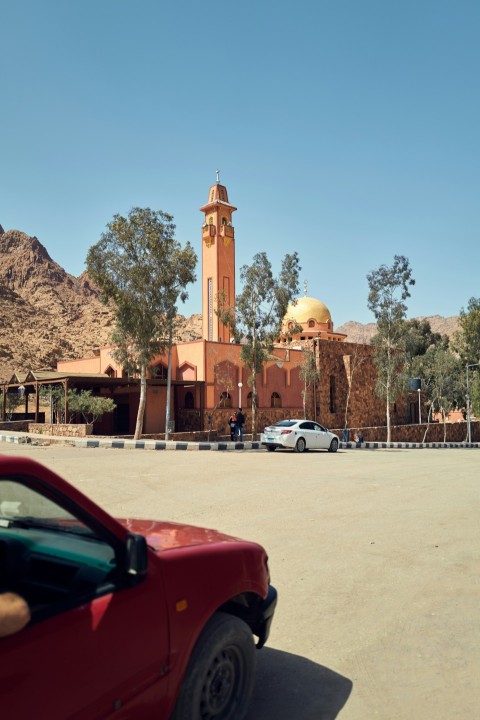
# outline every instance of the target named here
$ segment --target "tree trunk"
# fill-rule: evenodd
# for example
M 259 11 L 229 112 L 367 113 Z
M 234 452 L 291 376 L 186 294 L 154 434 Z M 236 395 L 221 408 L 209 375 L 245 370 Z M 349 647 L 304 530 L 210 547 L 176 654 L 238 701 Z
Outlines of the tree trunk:
M 140 397 L 135 431 L 134 440 L 139 440 L 141 437 L 143 425 L 144 414 L 146 403 L 146 367 L 144 363 L 141 366 L 140 393 Z
M 257 440 L 257 393 L 256 376 L 254 376 L 252 386 L 252 409 L 251 407 L 252 413 L 252 440 Z
M 388 394 L 387 393 L 386 408 L 386 412 L 387 434 L 387 443 L 391 443 L 391 431 L 390 410 L 390 402 Z
M 422 443 L 424 444 L 426 439 L 427 433 L 429 429 L 431 416 L 432 410 L 432 403 L 430 403 L 429 409 L 427 417 L 427 424 L 423 438 Z
M 257 438 L 257 385 L 256 362 L 256 332 L 254 328 L 253 339 L 253 359 L 252 382 L 252 439 L 254 442 Z
M 166 404 L 165 436 L 165 441 L 169 440 L 170 422 L 170 408 L 171 386 L 171 377 L 172 355 L 172 345 L 173 331 L 171 323 L 169 327 L 168 346 L 168 360 L 167 381 Z

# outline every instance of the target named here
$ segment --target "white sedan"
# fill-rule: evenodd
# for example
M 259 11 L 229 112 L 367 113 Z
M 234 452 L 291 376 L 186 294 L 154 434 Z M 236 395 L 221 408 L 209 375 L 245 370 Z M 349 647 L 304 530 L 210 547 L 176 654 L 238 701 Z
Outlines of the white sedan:
M 296 452 L 300 453 L 312 449 L 324 449 L 330 452 L 336 452 L 339 445 L 339 437 L 315 421 L 296 419 L 291 419 L 280 421 L 271 426 L 265 428 L 263 434 L 261 434 L 261 444 L 265 446 L 268 451 L 273 451 L 278 448 L 291 448 Z

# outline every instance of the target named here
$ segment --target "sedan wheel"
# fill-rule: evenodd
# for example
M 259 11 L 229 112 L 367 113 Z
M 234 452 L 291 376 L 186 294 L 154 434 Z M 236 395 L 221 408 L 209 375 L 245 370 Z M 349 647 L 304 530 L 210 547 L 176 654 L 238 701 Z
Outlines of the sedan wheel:
M 276 447 L 275 446 L 267 445 L 267 450 L 270 452 L 272 452 L 276 450 Z
M 333 438 L 335 439 L 332 439 L 330 446 L 328 450 L 330 452 L 336 452 L 338 448 L 338 442 L 337 438 Z
M 306 443 L 304 438 L 300 437 L 297 441 L 297 442 L 294 449 L 296 453 L 301 453 L 305 451 L 306 447 Z

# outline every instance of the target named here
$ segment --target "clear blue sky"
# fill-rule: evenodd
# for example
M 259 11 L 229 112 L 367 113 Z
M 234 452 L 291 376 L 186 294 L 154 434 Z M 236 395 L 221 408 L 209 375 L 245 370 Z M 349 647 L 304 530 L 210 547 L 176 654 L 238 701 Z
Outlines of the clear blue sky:
M 174 215 L 180 242 L 191 241 L 201 258 L 201 207 L 205 203 L 217 168 L 237 210 L 235 216 L 237 273 L 260 250 L 266 251 L 277 271 L 284 253 L 298 250 L 309 294 L 326 302 L 336 327 L 351 318 L 365 323 L 374 320 L 367 308 L 367 273 L 403 253 L 409 258 L 416 281 L 409 304 L 409 316 L 455 315 L 471 296 L 480 296 L 480 2 L 476 0 L 241 0 L 206 3 L 197 1 L 128 0 L 2 0 L 0 14 L 0 225 L 36 235 L 56 261 L 74 276 L 82 273 L 88 248 L 97 241 L 115 212 L 126 214 L 133 205 L 163 210 Z M 201 311 L 199 282 L 180 311 L 187 315 Z

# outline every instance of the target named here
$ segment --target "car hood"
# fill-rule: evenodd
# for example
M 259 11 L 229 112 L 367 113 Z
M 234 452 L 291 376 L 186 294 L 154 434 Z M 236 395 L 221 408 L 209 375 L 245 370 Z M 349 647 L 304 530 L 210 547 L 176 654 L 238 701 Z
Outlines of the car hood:
M 224 543 L 239 542 L 237 538 L 222 533 L 215 530 L 178 523 L 159 521 L 131 519 L 117 519 L 131 532 L 141 534 L 146 538 L 148 546 L 158 552 L 177 548 L 200 545 Z

